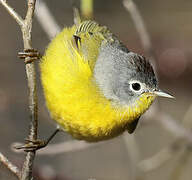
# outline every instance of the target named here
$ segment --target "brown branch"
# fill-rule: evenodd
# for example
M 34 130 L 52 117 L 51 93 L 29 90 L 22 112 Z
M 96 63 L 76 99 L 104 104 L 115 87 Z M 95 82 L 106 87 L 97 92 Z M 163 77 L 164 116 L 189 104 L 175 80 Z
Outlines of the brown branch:
M 16 167 L 13 163 L 12 165 L 12 161 L 11 163 L 1 152 L 0 155 L 0 162 L 4 164 L 19 180 L 20 175 L 20 171 L 19 171 L 18 167 Z
M 30 121 L 30 125 L 29 140 L 34 141 L 37 139 L 37 103 L 36 84 L 35 67 L 33 62 L 31 63 L 27 63 L 26 66 L 26 72 L 28 84 L 29 92 L 29 105 Z M 0 0 L 1 4 L 6 8 L 9 13 L 16 21 L 19 25 L 20 25 L 23 37 L 24 49 L 32 49 L 31 40 L 32 22 L 35 6 L 36 0 L 28 0 L 28 8 L 25 19 L 24 20 L 9 6 L 5 0 Z M 32 173 L 33 163 L 35 156 L 35 151 L 31 151 L 33 152 L 27 152 L 27 154 L 23 166 L 21 174 L 21 180 L 30 180 L 32 177 Z M 28 61 L 31 59 L 28 57 L 24 60 Z

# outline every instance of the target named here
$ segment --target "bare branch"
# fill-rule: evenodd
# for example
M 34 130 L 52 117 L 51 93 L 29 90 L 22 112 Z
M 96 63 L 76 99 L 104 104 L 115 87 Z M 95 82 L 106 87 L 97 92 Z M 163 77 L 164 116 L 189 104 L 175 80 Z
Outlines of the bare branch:
M 50 144 L 47 148 L 43 149 L 40 151 L 38 151 L 38 154 L 41 155 L 48 155 L 59 154 L 63 153 L 79 151 L 85 149 L 97 146 L 103 144 L 103 142 L 93 143 L 87 143 L 83 141 L 73 140 L 72 141 L 60 143 L 58 144 Z
M 25 18 L 25 22 L 26 24 L 31 25 L 32 24 L 32 20 L 34 13 L 36 0 L 28 0 L 28 8 L 27 13 Z M 32 27 L 29 28 L 32 29 Z
M 130 180 L 135 180 L 138 175 L 137 169 L 137 165 L 140 160 L 140 153 L 138 145 L 134 134 L 130 135 L 126 132 L 125 132 L 122 137 L 124 141 L 126 148 L 127 151 L 130 159 L 131 161 L 131 169 L 129 173 L 130 174 L 131 174 Z
M 183 147 L 183 143 L 182 139 L 176 139 L 175 141 L 166 147 L 164 148 L 153 156 L 142 161 L 138 163 L 138 167 L 142 172 L 147 173 L 147 172 L 155 170 L 163 165 L 167 162 L 174 157 L 175 154 L 179 153 L 182 147 Z
M 81 21 L 80 14 L 79 15 L 79 10 L 75 7 L 73 7 L 73 11 L 74 23 L 76 26 L 80 26 L 79 25 Z
M 29 140 L 34 141 L 37 139 L 37 128 L 38 124 L 37 117 L 37 101 L 36 82 L 36 78 L 34 62 L 26 64 L 26 71 L 28 83 L 29 93 L 29 105 L 30 121 Z M 31 37 L 32 25 L 32 20 L 34 12 L 36 0 L 28 0 L 28 8 L 25 20 L 25 24 L 22 29 L 23 37 L 24 49 L 32 49 Z M 23 166 L 21 176 L 21 180 L 31 180 L 32 176 L 32 172 L 33 164 L 36 152 L 34 151 L 30 151 L 32 152 L 27 152 L 27 153 Z M 25 58 L 26 61 L 30 59 L 31 58 Z
M 37 0 L 35 12 L 35 15 L 38 21 L 42 27 L 44 31 L 45 31 L 49 38 L 50 39 L 52 39 L 57 33 L 61 31 L 61 29 L 59 25 L 57 23 L 54 17 L 51 13 L 45 2 L 42 0 Z
M 164 148 L 159 152 L 155 154 L 155 155 L 140 162 L 139 161 L 138 168 L 142 171 L 146 173 L 147 172 L 152 171 L 160 167 L 168 161 L 173 158 L 175 154 L 180 152 L 181 149 L 187 146 L 191 147 L 192 141 L 192 134 L 189 128 L 190 127 L 186 128 L 180 124 L 168 114 L 164 112 L 159 111 L 159 110 L 156 105 L 151 108 L 151 113 L 147 113 L 144 115 L 145 119 L 149 120 L 151 122 L 155 122 L 159 124 L 176 138 L 173 143 Z
M 161 111 L 159 112 L 158 113 L 156 109 L 156 113 L 154 115 L 153 119 L 157 120 L 155 122 L 159 123 L 160 125 L 169 132 L 173 134 L 176 138 L 183 138 L 189 142 L 192 143 L 192 133 L 191 131 L 180 124 L 168 114 L 164 112 Z
M 82 13 L 83 18 L 88 19 L 92 19 L 93 17 L 93 2 L 95 1 L 91 0 L 81 0 L 80 6 L 81 10 L 81 15 Z
M 97 146 L 98 146 L 105 143 L 104 141 L 102 142 L 92 143 L 88 143 L 84 141 L 75 140 L 71 140 L 71 141 L 59 143 L 57 144 L 48 144 L 50 145 L 43 149 L 42 149 L 36 153 L 39 155 L 53 155 L 65 153 L 72 152 L 74 152 L 90 148 Z M 13 148 L 12 149 L 13 151 L 17 153 L 23 153 L 23 151 L 17 150 Z M 14 143 L 10 146 L 12 147 L 17 146 L 22 144 L 20 143 Z
M 160 110 L 160 109 L 157 104 L 155 104 L 150 108 L 150 112 L 145 113 L 144 115 L 144 119 L 151 123 L 151 122 L 160 124 L 163 128 L 173 135 L 174 137 L 179 139 L 182 138 L 189 142 L 190 143 L 192 143 L 192 133 L 189 128 L 184 127 L 182 124 L 178 123 L 176 119 L 175 119 L 167 113 Z
M 1 162 L 16 176 L 19 180 L 20 175 L 20 171 L 19 171 L 18 167 L 17 167 L 10 162 L 1 152 L 0 154 L 0 162 Z
M 152 45 L 149 34 L 148 33 L 142 17 L 136 5 L 133 1 L 134 0 L 123 0 L 123 4 L 127 11 L 129 12 L 134 23 L 137 31 L 141 40 L 142 46 L 143 44 L 144 49 L 146 52 L 150 57 L 150 59 L 155 66 L 154 59 L 155 61 L 155 55 L 154 51 L 152 47 Z
M 20 15 L 11 7 L 10 7 L 6 1 L 7 0 L 0 0 L 0 3 L 6 8 L 8 12 L 16 21 L 21 27 L 24 25 L 24 21 Z
M 171 178 L 168 179 L 176 180 L 180 180 L 185 179 L 184 177 L 186 173 L 186 168 L 188 164 L 191 159 L 190 158 L 192 152 L 191 151 L 191 146 L 189 149 L 189 147 L 185 149 L 185 150 L 180 157 L 178 162 L 177 163 L 177 164 L 172 173 Z

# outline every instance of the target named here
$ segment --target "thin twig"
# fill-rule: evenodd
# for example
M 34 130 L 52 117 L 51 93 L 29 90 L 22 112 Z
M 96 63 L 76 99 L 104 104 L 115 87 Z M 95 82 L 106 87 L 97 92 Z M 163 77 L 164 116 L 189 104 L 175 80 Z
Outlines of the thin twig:
M 186 140 L 191 143 L 192 143 L 192 133 L 191 131 L 180 124 L 168 114 L 167 113 L 160 111 L 162 112 L 157 112 L 155 116 L 153 117 L 156 117 L 156 121 L 154 121 L 158 123 L 163 126 L 162 127 L 172 134 L 177 138 L 182 138 Z
M 139 170 L 140 170 L 145 173 L 155 170 L 163 165 L 171 159 L 172 159 L 172 157 L 178 153 L 179 153 L 182 148 L 184 143 L 183 143 L 182 139 L 176 139 L 175 141 L 166 147 L 161 150 L 157 153 L 151 157 L 143 160 L 139 162 L 137 166 L 138 166 Z
M 186 168 L 188 164 L 191 160 L 190 158 L 191 152 L 191 148 L 188 149 L 187 147 L 185 150 L 179 158 L 179 160 L 176 165 L 176 166 L 173 171 L 170 178 L 168 179 L 173 180 L 181 180 L 185 179 L 184 177 L 186 174 Z
M 88 143 L 84 141 L 74 140 L 69 141 L 55 144 L 49 144 L 49 146 L 37 152 L 38 155 L 56 155 L 64 153 L 74 152 L 79 151 L 90 148 L 97 146 L 98 146 L 105 143 L 104 141 L 95 143 Z M 13 148 L 12 149 L 13 151 L 17 153 L 22 153 L 24 152 Z M 13 143 L 12 146 L 13 147 L 21 145 L 23 143 Z
M 35 15 L 39 23 L 43 29 L 46 33 L 50 40 L 51 39 L 57 34 L 57 33 L 61 31 L 61 29 L 53 15 L 51 13 L 45 2 L 42 0 L 37 0 L 36 4 Z
M 37 139 L 37 103 L 36 84 L 35 67 L 33 62 L 31 63 L 27 63 L 26 66 L 26 72 L 28 84 L 29 92 L 29 105 L 30 121 L 30 125 L 29 140 L 34 141 Z M 5 0 L 1 0 L 2 5 L 7 9 L 9 13 L 16 21 L 19 25 L 20 25 L 23 37 L 24 49 L 32 49 L 31 41 L 32 21 L 33 16 L 35 7 L 35 4 L 36 0 L 28 0 L 28 8 L 25 19 L 24 20 L 9 6 Z M 33 151 L 27 153 L 23 166 L 21 174 L 21 180 L 31 180 L 32 176 L 33 160 L 34 162 L 35 155 L 35 151 Z M 29 56 L 24 60 L 30 60 Z
M 135 180 L 138 175 L 137 169 L 137 165 L 140 160 L 140 153 L 138 145 L 136 140 L 135 135 L 130 135 L 126 132 L 125 132 L 122 137 L 124 141 L 126 148 L 127 151 L 131 162 L 130 165 L 131 163 L 131 169 L 129 173 L 130 174 L 129 177 L 130 180 Z
M 0 154 L 0 162 L 4 164 L 19 180 L 20 176 L 20 172 L 18 168 L 19 167 L 16 167 L 13 163 L 12 165 L 12 161 L 11 163 L 1 152 Z
M 74 23 L 76 26 L 80 26 L 79 25 L 81 21 L 80 14 L 79 15 L 79 10 L 75 7 L 73 7 L 73 13 L 74 19 L 73 17 L 74 21 Z
M 80 6 L 81 4 L 80 9 L 81 7 L 81 13 L 84 19 L 92 19 L 93 17 L 93 2 L 95 1 L 91 0 L 81 0 Z
M 155 55 L 154 51 L 152 47 L 152 45 L 149 34 L 146 27 L 143 19 L 136 5 L 133 1 L 134 0 L 123 0 L 123 4 L 127 11 L 129 12 L 134 23 L 137 31 L 141 40 L 142 45 L 146 52 L 150 57 L 150 60 L 155 67 L 155 62 L 154 62 L 156 58 Z
M 88 143 L 83 141 L 74 140 L 70 141 L 57 144 L 50 144 L 48 148 L 43 149 L 37 153 L 40 155 L 52 155 L 64 153 L 70 152 L 74 152 L 90 148 L 98 146 L 102 144 L 104 144 L 104 142 L 92 143 Z
M 154 104 L 150 109 L 150 113 L 148 113 L 144 114 L 144 118 L 148 120 L 150 122 L 157 123 L 159 124 L 166 130 L 170 133 L 176 138 L 180 139 L 182 138 L 189 142 L 187 143 L 192 143 L 192 133 L 190 129 L 185 127 L 185 126 L 181 124 L 171 116 L 167 113 L 162 111 L 159 109 L 158 109 L 157 105 Z
M 176 153 L 180 152 L 181 148 L 186 146 L 186 144 L 191 147 L 192 141 L 192 134 L 189 128 L 186 128 L 178 123 L 168 114 L 164 112 L 157 110 L 157 107 L 152 107 L 151 110 L 152 110 L 150 114 L 148 113 L 145 114 L 145 118 L 151 122 L 155 122 L 159 124 L 176 138 L 173 143 L 164 148 L 159 152 L 155 154 L 155 155 L 140 162 L 139 161 L 138 168 L 141 170 L 146 173 L 147 172 L 154 170 L 160 167 L 173 157 Z
M 5 1 L 7 0 L 0 0 L 0 3 L 6 8 L 9 13 L 16 21 L 21 27 L 24 25 L 24 21 L 20 15 L 19 14 L 18 15 L 16 11 L 15 13 L 15 10 L 9 6 L 7 2 Z

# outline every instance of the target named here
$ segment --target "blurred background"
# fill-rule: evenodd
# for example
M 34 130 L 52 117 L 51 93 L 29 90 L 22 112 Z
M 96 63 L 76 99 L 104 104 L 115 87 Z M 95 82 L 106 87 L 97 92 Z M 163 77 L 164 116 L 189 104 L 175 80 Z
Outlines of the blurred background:
M 192 176 L 191 168 L 192 164 L 191 149 L 191 144 L 185 142 L 182 147 L 176 147 L 169 149 L 172 157 L 154 169 L 145 171 L 137 165 L 144 160 L 152 157 L 159 152 L 167 148 L 175 142 L 177 137 L 161 126 L 151 121 L 145 123 L 141 123 L 133 135 L 125 135 L 88 148 L 71 152 L 47 155 L 40 155 L 36 157 L 34 173 L 37 179 L 56 180 L 127 180 L 131 179 L 154 180 L 191 180 Z M 189 129 L 192 115 L 192 37 L 192 1 L 188 0 L 134 0 L 143 18 L 152 41 L 152 46 L 156 55 L 156 62 L 160 85 L 161 89 L 166 90 L 176 97 L 174 100 L 159 98 L 158 102 L 163 112 L 167 113 L 180 125 L 185 126 L 185 121 Z M 28 133 L 29 118 L 28 115 L 28 93 L 24 64 L 21 60 L 17 58 L 17 52 L 23 50 L 23 44 L 19 27 L 2 6 L 0 6 L 0 151 L 19 167 L 21 167 L 24 159 L 24 154 L 17 154 L 10 149 L 13 142 L 23 142 Z M 94 19 L 101 24 L 108 26 L 111 31 L 119 37 L 130 50 L 148 57 L 144 50 L 132 19 L 120 0 L 94 0 Z M 46 0 L 46 3 L 58 23 L 62 27 L 73 25 L 73 19 L 72 2 L 69 0 L 56 1 L 52 0 Z M 50 135 L 54 129 L 55 125 L 50 118 L 46 108 L 39 79 L 39 75 L 38 62 L 36 62 L 37 68 L 39 108 L 39 138 L 44 139 Z M 36 18 L 34 18 L 33 29 L 33 47 L 43 53 L 50 40 L 49 39 Z M 9 4 L 19 13 L 24 17 L 26 10 L 26 5 L 25 0 L 16 1 L 8 0 Z M 134 164 L 133 155 L 129 152 L 133 145 L 126 142 L 125 137 L 129 140 L 130 136 L 134 136 L 134 142 L 137 143 L 138 159 L 138 164 Z M 59 133 L 51 143 L 65 142 L 73 140 L 70 136 L 64 133 Z M 15 179 L 0 162 L 0 179 Z M 74 1 L 78 8 L 80 4 L 80 1 Z M 143 117 L 141 121 L 146 120 Z

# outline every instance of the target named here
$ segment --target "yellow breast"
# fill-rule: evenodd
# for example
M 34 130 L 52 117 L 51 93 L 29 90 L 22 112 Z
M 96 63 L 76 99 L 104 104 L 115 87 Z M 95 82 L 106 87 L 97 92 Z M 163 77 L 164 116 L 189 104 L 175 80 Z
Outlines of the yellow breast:
M 40 64 L 41 74 L 41 78 L 45 96 L 47 106 L 53 119 L 66 131 L 76 138 L 91 141 L 96 141 L 110 138 L 118 135 L 124 131 L 127 124 L 137 118 L 148 109 L 149 106 L 153 101 L 155 97 L 143 95 L 131 106 L 122 107 L 113 105 L 109 100 L 105 98 L 99 88 L 95 83 L 91 69 L 88 63 L 78 52 L 73 46 L 71 40 L 75 30 L 75 28 L 71 28 L 69 29 L 64 29 L 51 43 L 47 49 L 45 54 Z

